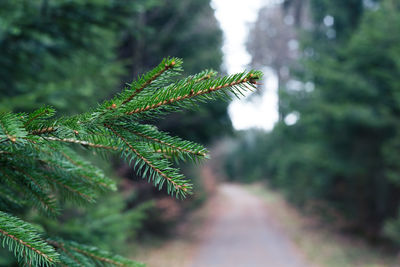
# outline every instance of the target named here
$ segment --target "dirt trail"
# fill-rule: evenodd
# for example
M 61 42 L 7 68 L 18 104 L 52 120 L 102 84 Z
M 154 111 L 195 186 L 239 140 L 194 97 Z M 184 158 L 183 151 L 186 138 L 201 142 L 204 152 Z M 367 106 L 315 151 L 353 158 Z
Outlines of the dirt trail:
M 213 204 L 209 220 L 204 227 L 202 233 L 202 241 L 193 257 L 191 267 L 293 267 L 304 267 L 312 265 L 306 263 L 302 254 L 297 249 L 295 245 L 280 228 L 278 222 L 272 218 L 264 204 L 263 200 L 258 197 L 253 195 L 239 185 L 227 184 L 223 184 L 219 186 L 219 191 L 216 198 L 212 200 Z

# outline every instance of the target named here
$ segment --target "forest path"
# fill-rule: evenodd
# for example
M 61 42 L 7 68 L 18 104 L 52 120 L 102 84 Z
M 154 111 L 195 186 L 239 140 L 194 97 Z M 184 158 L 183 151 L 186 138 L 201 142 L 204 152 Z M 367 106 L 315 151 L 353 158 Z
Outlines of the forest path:
M 242 186 L 233 184 L 221 184 L 219 188 L 217 195 L 212 201 L 209 219 L 203 227 L 202 232 L 201 242 L 193 256 L 191 267 L 274 267 L 304 267 L 312 265 L 306 263 L 302 254 L 296 247 L 279 225 L 279 222 L 275 220 L 268 210 L 262 198 L 251 193 Z

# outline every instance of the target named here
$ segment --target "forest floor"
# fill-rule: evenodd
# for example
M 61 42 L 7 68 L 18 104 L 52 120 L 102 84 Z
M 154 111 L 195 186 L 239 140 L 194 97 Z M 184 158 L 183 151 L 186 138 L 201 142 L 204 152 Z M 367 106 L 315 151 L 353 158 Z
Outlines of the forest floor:
M 328 229 L 310 217 L 302 215 L 286 202 L 281 195 L 260 184 L 248 186 L 224 183 L 219 186 L 215 195 L 201 208 L 192 214 L 188 220 L 179 227 L 174 238 L 157 246 L 141 248 L 138 252 L 139 257 L 135 258 L 146 262 L 148 267 L 272 267 L 301 267 L 305 266 L 316 267 L 341 267 L 360 266 L 377 267 L 400 266 L 399 259 L 379 248 L 369 246 L 362 239 L 358 240 L 354 237 L 350 238 Z

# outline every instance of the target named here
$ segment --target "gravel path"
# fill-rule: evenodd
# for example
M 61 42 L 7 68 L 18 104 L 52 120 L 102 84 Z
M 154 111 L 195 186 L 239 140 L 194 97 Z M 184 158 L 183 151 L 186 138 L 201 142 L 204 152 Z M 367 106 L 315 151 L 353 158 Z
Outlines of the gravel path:
M 304 259 L 302 254 L 297 249 L 295 245 L 279 227 L 279 223 L 271 217 L 263 203 L 263 200 L 258 197 L 251 194 L 242 187 L 230 184 L 224 184 L 219 187 L 218 195 L 214 202 L 211 213 L 211 218 L 202 234 L 202 242 L 193 259 L 192 267 L 303 267 L 310 266 Z

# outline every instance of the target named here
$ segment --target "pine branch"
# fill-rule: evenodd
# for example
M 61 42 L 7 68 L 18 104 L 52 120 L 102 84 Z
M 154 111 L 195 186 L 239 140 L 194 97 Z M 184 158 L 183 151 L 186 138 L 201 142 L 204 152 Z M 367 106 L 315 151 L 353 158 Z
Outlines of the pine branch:
M 61 159 L 52 159 L 56 155 L 47 153 L 51 158 L 47 158 L 46 161 L 47 166 L 60 175 L 68 178 L 65 179 L 66 182 L 73 183 L 74 181 L 70 178 L 76 177 L 80 179 L 74 183 L 77 185 L 81 183 L 79 182 L 84 182 L 92 188 L 103 190 L 108 190 L 115 191 L 116 187 L 115 182 L 105 176 L 101 170 L 92 166 L 93 165 L 83 160 L 70 150 L 64 148 L 54 151 L 59 154 L 68 161 L 64 161 Z M 50 149 L 55 150 L 55 148 L 50 147 Z M 78 187 L 76 190 L 79 191 Z
M 39 119 L 42 120 L 47 119 L 51 117 L 55 114 L 55 110 L 53 108 L 49 107 L 43 107 L 31 113 L 28 117 L 24 124 L 24 127 L 28 127 L 31 123 Z M 24 117 L 23 114 L 22 117 Z
M 0 113 L 0 207 L 10 212 L 14 206 L 29 207 L 36 207 L 50 216 L 57 214 L 60 200 L 65 199 L 82 202 L 93 202 L 100 191 L 117 189 L 115 182 L 105 176 L 102 171 L 80 157 L 72 148 L 81 147 L 94 150 L 101 154 L 107 152 L 118 153 L 130 163 L 140 176 L 147 179 L 161 190 L 165 184 L 168 193 L 181 199 L 191 193 L 192 185 L 178 169 L 174 167 L 173 161 L 190 160 L 194 162 L 207 157 L 207 150 L 202 146 L 162 132 L 152 125 L 141 124 L 140 122 L 185 108 L 193 108 L 200 102 L 215 99 L 230 99 L 232 94 L 238 96 L 255 87 L 256 81 L 262 76 L 261 72 L 255 71 L 245 72 L 225 77 L 216 78 L 216 73 L 210 69 L 177 81 L 176 77 L 182 70 L 182 60 L 177 58 L 169 58 L 163 60 L 158 66 L 131 83 L 124 91 L 110 100 L 87 112 L 69 117 L 53 118 L 55 110 L 49 107 L 44 107 L 29 114 Z M 58 253 L 39 237 L 32 226 L 6 213 L 0 211 L 0 237 L 19 260 L 33 266 L 49 266 L 55 263 L 62 266 L 92 266 L 99 265 L 128 266 L 142 266 L 142 265 L 94 248 L 64 241 L 48 241 L 57 248 Z
M 166 71 L 172 68 L 176 65 L 176 59 L 171 59 L 173 60 L 163 60 L 158 67 L 157 67 L 150 72 L 145 75 L 141 80 L 144 81 L 141 83 L 136 85 L 137 87 L 133 93 L 126 99 L 121 104 L 125 104 L 130 101 L 137 95 L 145 88 L 149 85 Z
M 5 181 L 11 186 L 17 190 L 23 192 L 25 197 L 30 197 L 38 201 L 33 204 L 41 204 L 36 206 L 47 213 L 51 214 L 55 214 L 57 210 L 54 195 L 54 189 L 58 189 L 60 196 L 79 202 L 93 202 L 97 195 L 93 189 L 106 190 L 115 190 L 115 183 L 111 180 L 105 177 L 99 169 L 95 168 L 88 163 L 79 159 L 74 153 L 65 148 L 42 145 L 35 144 L 33 147 L 35 150 L 29 152 L 21 151 L 21 153 L 16 152 L 8 154 L 6 158 L 9 162 L 6 167 L 0 170 L 0 174 L 7 178 Z M 26 178 L 28 183 L 21 184 L 24 180 L 19 178 L 14 181 L 13 176 L 21 176 Z M 8 174 L 2 173 L 9 169 Z M 32 154 L 32 152 L 37 150 L 37 154 Z M 18 161 L 13 160 L 18 157 Z M 45 150 L 50 147 L 50 150 Z M 18 180 L 18 183 L 13 182 Z
M 135 155 L 137 159 L 135 166 L 141 161 L 142 163 L 138 169 L 142 168 L 144 164 L 148 166 L 154 172 L 149 174 L 149 179 L 153 180 L 155 184 L 161 187 L 165 180 L 168 183 L 167 189 L 168 193 L 174 193 L 178 196 L 184 197 L 188 193 L 191 188 L 191 184 L 187 184 L 187 180 L 183 179 L 183 176 L 175 171 L 175 169 L 171 168 L 169 163 L 157 158 L 150 160 L 151 155 L 146 156 L 144 151 L 142 152 L 137 148 L 136 148 L 129 143 L 126 138 L 122 136 L 122 134 L 118 132 L 110 125 L 104 124 L 109 129 L 125 143 Z M 156 174 L 158 176 L 157 178 L 152 174 Z
M 36 266 L 50 266 L 58 262 L 58 258 L 59 256 L 57 252 L 43 240 L 35 228 L 31 225 L 19 219 L 1 211 L 0 212 L 0 239 L 2 239 L 2 245 L 16 255 L 19 261 Z
M 48 240 L 48 243 L 52 245 L 59 250 L 60 253 L 64 253 L 66 257 L 71 259 L 79 265 L 83 265 L 81 262 L 85 262 L 84 266 L 92 266 L 100 264 L 109 266 L 130 267 L 144 267 L 145 265 L 141 263 L 130 260 L 117 255 L 113 255 L 108 252 L 98 249 L 98 248 L 80 244 L 72 241 L 59 240 Z
M 24 137 L 28 134 L 27 133 L 20 119 L 21 118 L 18 118 L 16 114 L 6 113 L 0 113 L 0 142 L 9 141 L 13 142 L 11 143 L 16 143 L 17 141 L 21 141 L 20 138 Z
M 217 72 L 213 70 L 206 70 L 201 72 L 197 75 L 195 75 L 191 77 L 189 77 L 189 81 L 194 80 L 196 83 L 210 79 L 216 76 L 217 74 Z
M 95 196 L 91 190 L 88 193 L 88 187 L 84 187 L 80 184 L 76 185 L 69 185 L 67 184 L 72 182 L 55 178 L 55 176 L 44 175 L 45 178 L 51 182 L 55 184 L 60 188 L 65 189 L 60 191 L 61 194 L 69 193 L 73 195 L 75 197 L 69 198 L 73 200 L 77 197 L 81 198 L 84 200 L 88 202 L 94 202 L 94 200 Z
M 27 175 L 19 170 L 14 169 L 16 168 L 7 169 L 9 168 L 0 169 L 0 178 L 2 178 L 2 182 L 12 189 L 16 191 L 21 193 L 24 199 L 29 200 L 31 204 L 36 207 L 47 215 L 53 216 L 59 213 L 59 211 L 55 199 L 46 192 L 42 187 L 32 175 Z M 19 179 L 15 180 L 12 176 L 13 173 L 15 173 Z
M 16 191 L 10 188 L 5 184 L 0 184 L 0 194 L 1 202 L 7 202 L 0 206 L 0 210 L 11 211 L 15 209 L 15 208 L 19 208 L 25 205 L 27 203 L 26 202 L 22 200 Z
M 32 190 L 31 189 L 31 193 L 35 195 L 42 205 L 40 207 L 47 213 L 51 215 L 56 215 L 60 212 L 59 211 L 56 204 L 56 200 L 52 197 L 50 197 L 46 191 L 48 191 L 42 186 L 44 185 L 39 184 L 38 180 L 33 177 L 33 175 L 29 174 L 23 170 L 15 167 L 13 168 L 18 172 L 22 174 L 22 176 L 28 178 L 29 181 L 31 181 L 32 185 L 30 186 Z
M 154 127 L 150 125 L 142 125 L 132 122 L 124 126 L 117 126 L 120 128 L 129 132 L 133 134 L 141 137 L 147 140 L 151 143 L 157 143 L 161 144 L 161 153 L 164 147 L 172 148 L 176 152 L 182 152 L 196 156 L 199 156 L 204 158 L 207 157 L 208 151 L 203 147 L 195 143 L 183 140 L 177 137 L 172 137 L 165 133 L 159 131 Z
M 245 90 L 249 87 L 253 87 L 257 79 L 259 79 L 261 75 L 258 71 L 247 75 L 244 73 L 240 75 L 235 75 L 231 77 L 213 80 L 211 82 L 207 80 L 198 82 L 194 81 L 189 84 L 183 83 L 182 82 L 175 84 L 164 90 L 161 90 L 156 93 L 150 98 L 146 99 L 142 99 L 141 103 L 136 104 L 137 107 L 125 113 L 130 115 L 155 109 L 166 105 L 170 105 L 174 103 L 184 101 L 184 100 L 212 93 L 225 89 L 232 88 L 231 92 L 236 94 L 241 92 L 241 90 Z M 245 88 L 239 85 L 247 86 Z

